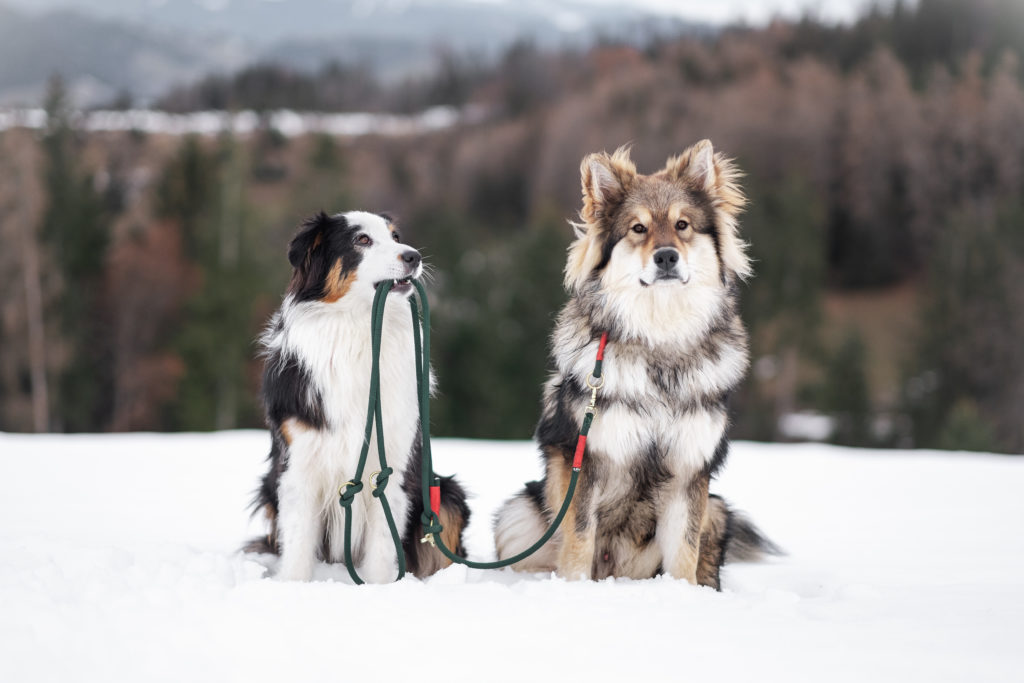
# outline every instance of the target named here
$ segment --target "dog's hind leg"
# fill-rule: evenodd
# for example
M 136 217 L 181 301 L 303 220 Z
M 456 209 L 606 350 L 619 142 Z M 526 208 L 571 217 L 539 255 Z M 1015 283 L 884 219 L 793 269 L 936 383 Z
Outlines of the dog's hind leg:
M 696 577 L 698 584 L 711 587 L 717 590 L 721 590 L 720 569 L 725 560 L 725 550 L 729 540 L 729 528 L 730 512 L 722 499 L 716 496 L 710 496 L 705 512 L 701 530 L 700 550 Z
M 497 512 L 494 531 L 497 556 L 500 561 L 516 555 L 526 549 L 541 537 L 550 523 L 550 514 L 545 512 L 544 483 L 539 481 L 527 482 L 523 491 L 506 501 Z M 528 572 L 550 572 L 555 570 L 561 539 L 560 532 L 556 532 L 546 544 L 531 556 L 512 565 L 512 570 Z

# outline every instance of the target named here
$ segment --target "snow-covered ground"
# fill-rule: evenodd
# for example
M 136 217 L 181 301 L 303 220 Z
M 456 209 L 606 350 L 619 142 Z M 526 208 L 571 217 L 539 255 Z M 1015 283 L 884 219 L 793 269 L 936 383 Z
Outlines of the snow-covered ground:
M 829 447 L 738 443 L 716 489 L 751 516 L 789 555 L 766 563 L 728 567 L 722 594 L 670 579 L 568 583 L 552 577 L 452 567 L 424 582 L 412 578 L 393 585 L 354 587 L 341 567 L 320 566 L 316 582 L 301 584 L 276 581 L 261 562 L 235 550 L 260 527 L 244 511 L 262 468 L 268 439 L 261 431 L 198 435 L 0 436 L 0 681 L 331 681 L 351 679 L 389 681 L 1019 681 L 1024 673 L 1024 458 L 926 452 L 870 452 Z M 531 444 L 436 440 L 437 470 L 457 473 L 475 495 L 468 549 L 480 559 L 492 553 L 488 521 L 498 503 L 538 470 Z
M 437 106 L 412 115 L 355 112 L 341 113 L 300 112 L 289 110 L 278 110 L 267 113 L 265 122 L 258 112 L 248 110 L 236 112 L 220 111 L 205 111 L 177 114 L 154 110 L 100 110 L 75 113 L 74 122 L 80 128 L 91 132 L 134 131 L 174 135 L 196 134 L 213 135 L 225 132 L 248 134 L 267 126 L 289 137 L 313 133 L 355 137 L 364 135 L 403 136 L 445 129 L 461 122 L 468 123 L 481 120 L 485 114 L 481 107 L 467 107 L 461 110 L 445 106 Z M 46 126 L 47 114 L 43 109 L 0 109 L 0 131 L 18 127 L 41 129 Z

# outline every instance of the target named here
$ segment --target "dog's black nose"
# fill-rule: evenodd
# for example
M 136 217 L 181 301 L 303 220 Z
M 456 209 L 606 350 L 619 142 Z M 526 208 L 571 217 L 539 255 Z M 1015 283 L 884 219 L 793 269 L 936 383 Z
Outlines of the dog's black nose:
M 655 263 L 659 270 L 668 271 L 674 269 L 679 260 L 679 254 L 677 250 L 673 248 L 663 248 L 656 250 L 653 257 Z
M 421 262 L 422 258 L 419 252 L 415 250 L 408 250 L 401 255 L 401 260 L 411 268 L 417 267 Z

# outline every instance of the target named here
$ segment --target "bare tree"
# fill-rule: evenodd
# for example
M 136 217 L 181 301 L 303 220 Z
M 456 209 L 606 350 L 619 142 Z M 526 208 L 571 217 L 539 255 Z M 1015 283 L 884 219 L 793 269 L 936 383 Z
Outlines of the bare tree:
M 44 297 L 40 266 L 40 245 L 36 231 L 41 208 L 41 198 L 37 188 L 32 187 L 32 164 L 30 147 L 8 139 L 0 156 L 1 174 L 8 180 L 0 186 L 0 233 L 4 235 L 7 243 L 17 243 L 16 252 L 21 259 L 12 259 L 4 264 L 10 271 L 20 271 L 20 282 L 23 295 L 24 317 L 18 316 L 22 329 L 10 330 L 12 337 L 22 336 L 27 345 L 27 360 L 29 372 L 31 405 L 31 428 L 37 432 L 48 431 L 50 420 L 46 352 L 47 344 L 44 320 Z

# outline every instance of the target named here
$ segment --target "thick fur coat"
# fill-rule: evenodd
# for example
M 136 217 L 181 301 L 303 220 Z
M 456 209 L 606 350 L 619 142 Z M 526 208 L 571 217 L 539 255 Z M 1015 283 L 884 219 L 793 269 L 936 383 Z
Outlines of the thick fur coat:
M 772 547 L 753 526 L 729 510 L 721 499 L 708 493 L 710 480 L 728 453 L 728 399 L 748 368 L 747 335 L 738 313 L 739 283 L 752 273 L 736 220 L 745 202 L 736 167 L 704 140 L 671 159 L 654 175 L 639 175 L 626 149 L 587 156 L 581 164 L 583 206 L 568 255 L 564 281 L 571 297 L 559 315 L 552 339 L 553 374 L 545 386 L 537 434 L 545 469 L 544 480 L 530 483 L 498 511 L 495 532 L 499 557 L 510 557 L 534 542 L 560 506 L 568 484 L 577 437 L 590 395 L 586 382 L 593 368 L 601 333 L 608 333 L 603 379 L 576 496 L 558 533 L 539 553 L 515 566 L 524 571 L 555 571 L 566 578 L 649 577 L 662 573 L 718 589 L 724 557 L 747 558 Z

